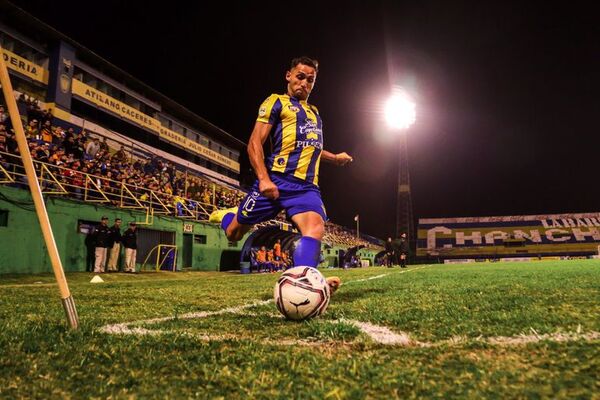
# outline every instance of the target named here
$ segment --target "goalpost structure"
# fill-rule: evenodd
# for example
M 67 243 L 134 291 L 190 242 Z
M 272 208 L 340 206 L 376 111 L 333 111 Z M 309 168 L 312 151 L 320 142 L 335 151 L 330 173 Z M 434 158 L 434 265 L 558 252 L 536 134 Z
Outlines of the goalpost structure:
M 63 306 L 65 310 L 69 326 L 73 329 L 77 329 L 79 324 L 78 317 L 73 297 L 71 296 L 58 251 L 43 198 L 24 131 L 6 64 L 4 60 L 2 46 L 0 46 L 0 81 L 7 107 L 15 134 L 18 147 L 26 173 L 27 179 L 44 239 L 50 258 L 54 274 L 58 285 Z
M 170 258 L 172 262 L 171 269 L 172 273 L 176 271 L 177 249 L 176 245 L 159 244 L 150 250 L 143 263 L 140 269 L 142 271 L 146 270 L 146 264 L 156 249 L 155 271 L 161 271 L 162 267 L 166 260 Z M 167 252 L 163 252 L 164 249 Z

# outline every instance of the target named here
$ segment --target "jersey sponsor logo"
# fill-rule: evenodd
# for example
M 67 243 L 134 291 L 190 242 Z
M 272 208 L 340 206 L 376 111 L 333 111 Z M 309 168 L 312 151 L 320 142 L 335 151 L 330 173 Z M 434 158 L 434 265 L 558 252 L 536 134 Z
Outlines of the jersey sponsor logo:
M 294 105 L 288 105 L 288 109 L 293 112 L 296 113 L 298 113 L 300 111 L 299 107 L 298 107 Z
M 266 114 L 266 105 L 265 107 L 264 105 L 260 107 L 259 111 L 259 115 L 260 117 L 264 117 Z
M 296 147 L 304 148 L 312 146 L 322 150 L 322 130 L 318 126 L 316 122 L 306 119 L 304 125 L 299 127 L 299 138 L 301 139 L 296 141 Z

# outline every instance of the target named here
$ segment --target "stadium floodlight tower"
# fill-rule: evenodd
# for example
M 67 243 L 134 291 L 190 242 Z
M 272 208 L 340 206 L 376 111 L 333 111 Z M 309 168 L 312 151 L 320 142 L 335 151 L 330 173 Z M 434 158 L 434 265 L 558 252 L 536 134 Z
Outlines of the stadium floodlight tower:
M 409 95 L 402 88 L 395 88 L 392 94 L 385 104 L 385 118 L 389 127 L 399 133 L 399 151 L 399 167 L 397 193 L 396 237 L 400 237 L 401 233 L 407 233 L 409 243 L 414 241 L 414 234 L 412 214 L 412 208 L 408 162 L 407 140 L 406 135 L 407 130 L 416 121 L 416 105 Z

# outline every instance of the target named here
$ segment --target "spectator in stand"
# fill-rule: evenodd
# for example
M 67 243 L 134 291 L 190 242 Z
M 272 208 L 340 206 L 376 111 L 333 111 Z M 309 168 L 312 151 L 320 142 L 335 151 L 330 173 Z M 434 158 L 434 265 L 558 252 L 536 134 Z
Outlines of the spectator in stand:
M 53 136 L 52 143 L 56 146 L 60 146 L 64 143 L 65 137 L 64 131 L 61 126 L 57 126 L 53 131 Z
M 53 118 L 52 112 L 50 108 L 48 108 L 42 113 L 41 120 L 42 124 L 45 125 L 48 121 L 51 125 Z
M 36 119 L 32 119 L 25 128 L 25 134 L 28 140 L 40 140 L 40 137 L 38 127 L 38 122 Z
M 3 124 L 9 119 L 9 115 L 5 110 L 4 106 L 0 105 L 0 124 Z
M 129 222 L 129 228 L 122 234 L 122 243 L 125 250 L 125 259 L 124 272 L 129 273 L 135 273 L 136 271 L 137 240 L 136 226 L 136 222 Z
M 119 267 L 118 259 L 119 259 L 121 247 L 121 238 L 120 227 L 122 222 L 120 218 L 115 218 L 114 225 L 110 229 L 110 234 L 107 246 L 110 250 L 109 261 L 108 259 L 107 270 L 109 272 L 118 272 L 120 268 Z
M 123 145 L 122 144 L 120 148 L 113 156 L 113 160 L 115 160 L 120 162 L 124 162 L 128 161 L 128 156 L 125 150 Z
M 46 121 L 43 125 L 40 132 L 41 136 L 41 140 L 47 143 L 52 143 L 53 141 L 52 127 L 50 121 Z
M 104 273 L 107 255 L 107 249 L 109 241 L 110 234 L 110 230 L 107 225 L 108 221 L 108 217 L 104 216 L 101 219 L 101 224 L 97 228 L 94 235 L 95 251 L 95 258 L 94 273 Z
M 109 146 L 107 141 L 107 137 L 103 137 L 103 141 L 99 143 L 100 145 L 100 151 L 101 151 L 107 154 L 109 153 Z
M 92 140 L 86 145 L 85 150 L 86 158 L 90 160 L 91 160 L 95 159 L 100 150 L 100 144 L 99 137 L 98 139 L 97 137 Z

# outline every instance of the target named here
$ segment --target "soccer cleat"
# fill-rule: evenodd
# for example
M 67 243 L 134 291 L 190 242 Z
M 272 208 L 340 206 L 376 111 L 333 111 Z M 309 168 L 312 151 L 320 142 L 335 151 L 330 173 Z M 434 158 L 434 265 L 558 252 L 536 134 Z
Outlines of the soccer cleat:
M 326 278 L 326 281 L 329 286 L 330 290 L 330 291 L 332 294 L 336 292 L 341 285 L 341 281 L 339 277 L 332 276 L 334 277 L 330 277 Z
M 231 207 L 233 208 L 221 209 L 213 211 L 209 217 L 209 222 L 212 223 L 220 223 L 226 214 L 231 213 L 237 214 L 238 208 L 239 207 Z

